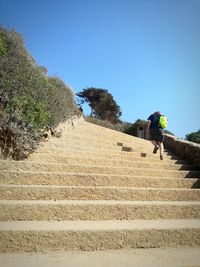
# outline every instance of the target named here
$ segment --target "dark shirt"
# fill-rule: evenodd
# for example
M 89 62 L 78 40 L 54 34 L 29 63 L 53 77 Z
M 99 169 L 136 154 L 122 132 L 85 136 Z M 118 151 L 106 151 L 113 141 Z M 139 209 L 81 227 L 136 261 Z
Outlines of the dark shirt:
M 148 128 L 153 129 L 161 128 L 159 126 L 158 127 L 160 115 L 158 114 L 151 114 L 147 120 L 151 121 L 150 127 Z

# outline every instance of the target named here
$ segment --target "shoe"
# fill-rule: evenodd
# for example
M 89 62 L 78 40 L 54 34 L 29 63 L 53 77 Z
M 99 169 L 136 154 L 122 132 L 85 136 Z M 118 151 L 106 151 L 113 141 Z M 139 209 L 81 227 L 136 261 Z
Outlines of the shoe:
M 160 156 L 160 160 L 163 160 L 163 156 L 161 154 Z
M 156 154 L 159 148 L 160 147 L 155 146 L 153 152 L 155 154 Z

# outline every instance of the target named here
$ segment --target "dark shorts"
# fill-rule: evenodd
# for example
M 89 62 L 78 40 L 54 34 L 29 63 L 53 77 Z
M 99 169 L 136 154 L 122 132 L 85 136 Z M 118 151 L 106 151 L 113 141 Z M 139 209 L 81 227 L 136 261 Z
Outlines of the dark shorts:
M 150 140 L 158 142 L 163 142 L 164 139 L 163 130 L 164 129 L 158 128 L 154 129 L 150 129 Z

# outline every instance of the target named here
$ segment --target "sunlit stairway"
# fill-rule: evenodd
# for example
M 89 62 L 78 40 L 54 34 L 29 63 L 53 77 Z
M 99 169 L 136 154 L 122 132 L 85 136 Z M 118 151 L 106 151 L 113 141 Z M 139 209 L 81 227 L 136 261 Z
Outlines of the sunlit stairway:
M 160 162 L 159 155 L 151 153 L 153 148 L 150 142 L 86 122 L 82 123 L 73 129 L 66 129 L 60 138 L 52 138 L 47 142 L 42 143 L 38 150 L 25 161 L 0 161 L 0 252 L 79 250 L 94 250 L 132 248 L 200 246 L 200 192 L 199 188 L 200 172 L 168 152 L 165 152 L 164 160 Z

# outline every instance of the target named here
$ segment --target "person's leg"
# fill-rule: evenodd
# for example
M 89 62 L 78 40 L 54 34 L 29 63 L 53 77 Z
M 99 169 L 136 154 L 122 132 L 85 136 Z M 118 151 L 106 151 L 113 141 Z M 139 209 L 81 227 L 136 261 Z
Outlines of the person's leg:
M 151 140 L 153 141 L 151 141 L 154 146 L 154 148 L 153 153 L 156 154 L 158 149 L 159 149 L 159 147 L 157 143 L 158 142 Z
M 164 148 L 163 143 L 164 139 L 163 130 L 164 129 L 158 128 L 157 133 L 157 142 L 159 146 L 160 152 L 160 159 L 163 160 L 163 152 Z
M 151 142 L 154 146 L 153 154 L 154 152 L 154 154 L 157 153 L 158 148 L 159 150 L 158 144 L 156 140 L 155 132 L 156 134 L 155 129 L 150 129 L 150 140 Z
M 159 147 L 160 151 L 160 159 L 163 160 L 163 149 L 164 151 L 163 143 L 162 142 L 158 142 Z
M 154 146 L 158 146 L 157 142 L 153 140 L 151 140 L 151 142 Z

